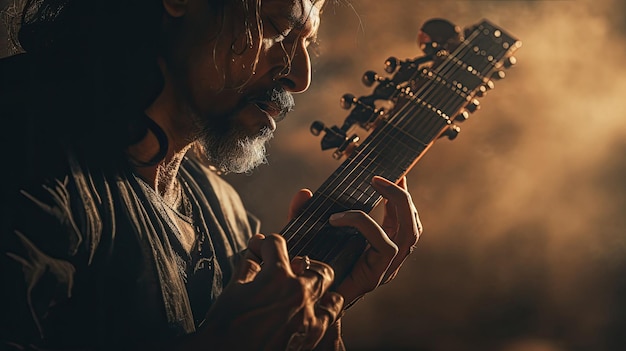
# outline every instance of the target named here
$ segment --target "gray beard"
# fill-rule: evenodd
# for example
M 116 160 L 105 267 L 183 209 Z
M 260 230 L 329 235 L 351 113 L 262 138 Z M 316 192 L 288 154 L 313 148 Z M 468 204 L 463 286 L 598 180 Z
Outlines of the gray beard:
M 230 114 L 203 119 L 196 116 L 195 122 L 201 132 L 197 139 L 204 150 L 204 155 L 211 165 L 226 173 L 243 173 L 250 172 L 259 165 L 267 163 L 266 150 L 266 145 L 273 136 L 273 131 L 268 128 L 264 128 L 255 135 L 250 135 L 243 129 L 233 123 L 234 116 L 251 101 L 243 101 L 241 106 L 239 106 Z M 272 103 L 281 111 L 274 118 L 276 122 L 281 121 L 294 106 L 293 96 L 280 86 L 276 86 L 266 92 L 265 96 L 259 98 L 257 102 Z
M 211 128 L 205 127 L 198 139 L 204 150 L 204 155 L 210 163 L 224 173 L 246 173 L 251 171 L 260 165 L 267 163 L 266 150 L 266 145 L 273 136 L 273 132 L 269 128 L 265 128 L 257 134 L 253 136 L 248 135 L 242 130 L 232 126 L 226 130 L 219 128 Z

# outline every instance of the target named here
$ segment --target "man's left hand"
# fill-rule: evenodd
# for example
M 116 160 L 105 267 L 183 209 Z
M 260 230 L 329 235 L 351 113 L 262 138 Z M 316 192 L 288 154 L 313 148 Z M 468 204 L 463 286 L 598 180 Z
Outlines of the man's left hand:
M 393 279 L 408 256 L 413 250 L 423 230 L 417 210 L 408 191 L 406 180 L 404 177 L 396 184 L 384 178 L 376 176 L 372 180 L 372 186 L 385 198 L 385 210 L 381 226 L 370 216 L 362 211 L 352 210 L 338 213 L 330 216 L 330 224 L 339 227 L 354 227 L 366 238 L 369 244 L 366 250 L 356 263 L 350 274 L 342 281 L 336 290 L 345 298 L 345 306 L 349 306 L 362 296 L 382 284 L 387 283 Z M 294 216 L 303 203 L 313 195 L 307 190 L 301 190 L 294 198 L 290 207 L 290 218 Z

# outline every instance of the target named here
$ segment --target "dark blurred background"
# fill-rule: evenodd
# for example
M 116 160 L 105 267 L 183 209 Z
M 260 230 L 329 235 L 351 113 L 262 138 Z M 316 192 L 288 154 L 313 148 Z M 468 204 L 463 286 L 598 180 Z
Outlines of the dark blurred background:
M 270 148 L 269 163 L 249 175 L 226 176 L 239 191 L 246 205 L 264 221 L 263 232 L 277 232 L 284 226 L 290 197 L 303 186 L 315 190 L 341 163 L 320 150 L 319 139 L 308 132 L 313 120 L 321 120 L 330 125 L 342 123 L 347 114 L 337 103 L 342 94 L 368 95 L 371 89 L 360 84 L 360 76 L 367 70 L 383 72 L 383 63 L 389 55 L 403 59 L 421 56 L 415 40 L 422 23 L 431 18 L 445 18 L 464 28 L 486 17 L 524 42 L 516 55 L 518 62 L 481 102 L 481 109 L 461 125 L 462 131 L 455 141 L 439 140 L 408 176 L 410 189 L 425 227 L 424 236 L 395 281 L 370 294 L 344 316 L 345 342 L 350 350 L 486 351 L 626 351 L 626 118 L 626 0 L 521 1 L 330 0 L 321 20 L 319 56 L 314 58 L 313 83 L 308 93 L 297 97 L 297 106 L 290 118 L 282 122 Z

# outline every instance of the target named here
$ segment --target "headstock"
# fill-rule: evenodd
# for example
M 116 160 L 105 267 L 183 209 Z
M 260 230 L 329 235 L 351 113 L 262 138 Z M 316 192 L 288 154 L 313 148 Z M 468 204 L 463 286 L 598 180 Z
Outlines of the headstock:
M 357 97 L 351 94 L 344 94 L 339 102 L 342 108 L 351 110 L 341 126 L 328 127 L 318 120 L 311 125 L 311 134 L 318 135 L 324 133 L 321 143 L 322 150 L 335 148 L 334 158 L 339 159 L 356 147 L 359 140 L 358 136 L 349 132 L 355 125 L 367 131 L 376 129 L 379 124 L 390 121 L 398 115 L 405 119 L 412 114 L 422 113 L 421 118 L 445 119 L 445 124 L 436 134 L 436 138 L 445 136 L 452 140 L 459 134 L 460 128 L 456 123 L 463 122 L 480 107 L 479 99 L 495 86 L 493 81 L 505 78 L 504 70 L 516 63 L 513 52 L 521 46 L 521 42 L 486 20 L 462 30 L 447 20 L 436 18 L 425 22 L 417 35 L 418 45 L 425 55 L 412 59 L 400 60 L 394 57 L 388 58 L 384 64 L 384 70 L 390 77 L 383 76 L 373 71 L 366 71 L 362 77 L 362 84 L 373 87 L 373 94 Z M 424 112 L 433 116 L 424 116 Z

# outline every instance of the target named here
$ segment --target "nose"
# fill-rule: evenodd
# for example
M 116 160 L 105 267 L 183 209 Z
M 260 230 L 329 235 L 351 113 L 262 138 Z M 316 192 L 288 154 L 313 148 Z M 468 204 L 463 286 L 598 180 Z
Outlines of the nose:
M 299 41 L 296 45 L 296 49 L 287 64 L 283 61 L 281 64 L 281 71 L 278 75 L 278 82 L 288 91 L 294 93 L 300 93 L 307 90 L 311 81 L 311 65 L 309 53 L 303 41 Z M 284 57 L 285 60 L 288 57 Z

